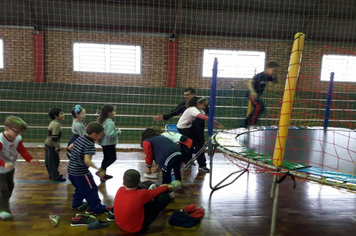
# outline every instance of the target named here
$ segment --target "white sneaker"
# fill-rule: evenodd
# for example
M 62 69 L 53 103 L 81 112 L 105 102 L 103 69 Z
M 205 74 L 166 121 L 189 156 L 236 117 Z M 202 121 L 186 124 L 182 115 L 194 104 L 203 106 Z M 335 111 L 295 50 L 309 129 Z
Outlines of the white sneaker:
M 154 189 L 158 186 L 154 183 L 149 186 L 148 190 Z
M 8 219 L 9 219 L 13 216 L 11 214 L 5 211 L 0 211 L 0 218 L 5 219 L 3 220 Z
M 173 185 L 173 190 L 177 190 L 181 188 L 181 181 L 177 180 L 175 180 L 171 182 L 172 187 Z
M 150 174 L 145 173 L 143 176 L 146 178 L 151 179 L 158 179 L 159 177 L 159 173 L 157 172 L 153 172 Z

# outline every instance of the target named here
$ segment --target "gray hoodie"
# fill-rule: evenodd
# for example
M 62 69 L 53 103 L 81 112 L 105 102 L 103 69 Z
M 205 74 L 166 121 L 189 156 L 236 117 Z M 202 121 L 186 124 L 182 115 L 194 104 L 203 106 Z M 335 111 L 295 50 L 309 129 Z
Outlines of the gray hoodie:
M 104 129 L 104 133 L 103 135 L 98 142 L 101 146 L 116 145 L 118 142 L 118 137 L 122 132 L 120 129 L 116 128 L 114 123 L 112 119 L 109 118 L 105 120 L 102 125 L 103 125 Z

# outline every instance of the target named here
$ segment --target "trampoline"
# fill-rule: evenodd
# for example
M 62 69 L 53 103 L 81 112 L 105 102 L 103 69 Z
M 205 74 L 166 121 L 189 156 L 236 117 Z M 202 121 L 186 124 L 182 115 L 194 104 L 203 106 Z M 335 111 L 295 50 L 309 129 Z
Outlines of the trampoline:
M 330 128 L 326 130 L 321 127 L 304 128 L 290 127 L 286 144 L 283 164 L 278 168 L 273 165 L 272 159 L 278 130 L 277 127 L 271 127 L 259 127 L 248 130 L 243 128 L 228 130 L 217 133 L 213 136 L 212 141 L 216 148 L 225 154 L 260 167 L 267 171 L 274 172 L 284 173 L 288 172 L 297 177 L 319 182 L 330 185 L 349 189 L 356 190 L 355 166 L 356 154 L 356 131 L 342 128 Z

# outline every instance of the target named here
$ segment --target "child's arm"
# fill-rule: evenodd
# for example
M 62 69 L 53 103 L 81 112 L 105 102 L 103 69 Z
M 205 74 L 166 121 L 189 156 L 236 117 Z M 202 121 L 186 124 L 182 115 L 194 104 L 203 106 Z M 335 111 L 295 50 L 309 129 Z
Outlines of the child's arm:
M 253 85 L 254 81 L 253 79 L 249 80 L 248 79 L 247 86 L 250 92 L 250 94 L 253 98 L 257 98 L 258 96 L 257 92 L 255 90 Z
M 98 168 L 93 164 L 92 159 L 92 155 L 88 154 L 85 154 L 84 159 L 84 163 L 88 166 L 93 168 L 97 170 L 99 170 L 99 168 Z M 98 172 L 99 177 L 103 177 L 105 176 L 105 172 Z
M 158 195 L 162 193 L 163 193 L 169 189 L 169 186 L 167 185 L 164 185 L 160 186 L 156 188 L 150 190 L 146 190 L 142 200 L 145 204 L 146 203 L 150 201 L 156 197 Z M 140 191 L 142 191 L 141 189 Z
M 56 153 L 57 152 L 60 152 L 60 144 L 59 133 L 61 129 L 60 124 L 56 122 L 55 122 L 53 126 L 52 134 L 51 139 L 55 148 Z
M 18 145 L 17 150 L 24 159 L 28 162 L 32 164 L 40 164 L 39 160 L 33 158 L 29 153 L 23 144 L 22 140 L 21 140 Z
M 67 149 L 71 151 L 73 150 L 74 146 L 73 142 L 70 146 L 69 145 Z
M 13 168 L 13 164 L 10 162 L 6 162 L 1 159 L 0 160 L 0 166 L 4 167 L 6 169 L 11 170 Z M 2 143 L 0 143 L 0 151 L 2 148 Z
M 104 132 L 106 136 L 110 137 L 114 137 L 120 135 L 122 131 L 121 130 L 116 128 L 114 122 L 108 122 L 106 125 Z
M 200 113 L 201 114 L 199 114 L 195 117 L 202 119 L 206 121 L 208 121 L 209 117 L 205 115 Z M 213 121 L 214 123 L 214 127 L 218 127 L 222 125 L 217 121 L 215 120 Z
M 144 150 L 145 156 L 146 154 L 145 160 L 147 168 L 146 174 L 151 174 L 151 170 L 153 162 L 153 152 L 152 148 L 151 143 L 147 141 L 143 141 L 142 144 Z

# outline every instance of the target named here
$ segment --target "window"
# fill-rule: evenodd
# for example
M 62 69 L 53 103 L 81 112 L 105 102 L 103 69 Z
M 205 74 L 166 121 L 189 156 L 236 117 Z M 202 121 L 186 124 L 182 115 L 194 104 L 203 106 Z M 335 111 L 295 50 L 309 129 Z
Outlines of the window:
M 73 70 L 83 72 L 98 72 L 111 73 L 134 74 L 141 74 L 141 46 L 133 45 L 119 45 L 111 44 L 89 43 L 79 43 L 77 42 L 73 44 Z
M 4 69 L 4 39 L 1 39 L 0 37 L 0 70 L 3 69 Z
M 330 81 L 330 78 L 331 72 L 334 72 L 334 81 L 352 82 L 356 82 L 356 77 L 355 79 L 356 71 L 356 56 L 336 55 L 324 55 L 322 60 L 321 75 L 321 81 Z
M 202 73 L 203 77 L 212 77 L 212 70 L 215 56 L 218 59 L 218 77 L 229 78 L 252 78 L 256 74 L 264 70 L 265 62 L 265 52 L 257 51 L 245 51 L 223 50 L 215 50 L 205 49 L 203 55 L 203 69 Z

